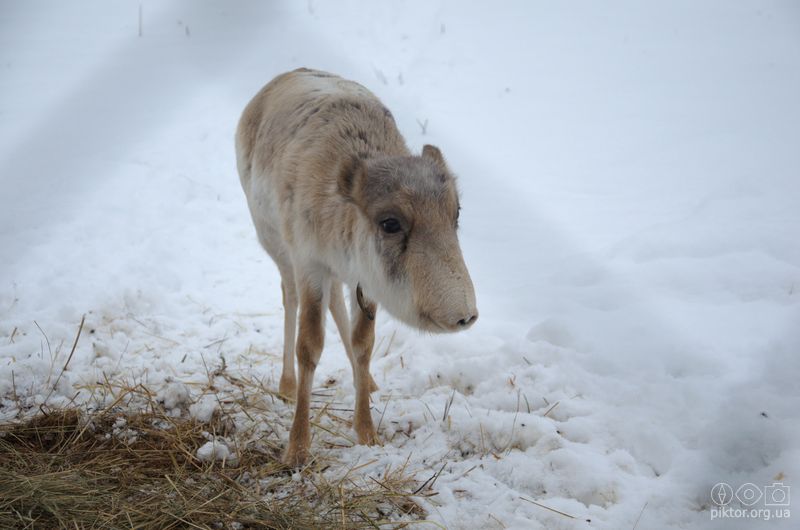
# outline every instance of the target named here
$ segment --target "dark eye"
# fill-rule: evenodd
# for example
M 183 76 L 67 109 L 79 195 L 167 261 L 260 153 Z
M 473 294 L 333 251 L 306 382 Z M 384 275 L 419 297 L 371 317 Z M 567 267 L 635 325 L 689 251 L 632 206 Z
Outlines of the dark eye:
M 380 222 L 381 229 L 388 234 L 393 234 L 399 232 L 402 228 L 399 221 L 394 218 L 388 218 Z

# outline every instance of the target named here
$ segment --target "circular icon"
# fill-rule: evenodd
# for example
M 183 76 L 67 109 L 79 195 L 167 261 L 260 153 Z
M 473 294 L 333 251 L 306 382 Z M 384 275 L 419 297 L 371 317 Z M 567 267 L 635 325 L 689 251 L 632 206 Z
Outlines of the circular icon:
M 713 502 L 719 506 L 724 506 L 730 503 L 734 495 L 732 487 L 728 483 L 721 482 L 713 486 L 711 490 L 711 498 Z
M 754 484 L 750 483 L 743 484 L 737 489 L 736 494 L 737 499 L 745 506 L 751 506 L 758 502 L 762 496 L 762 492 L 760 488 Z
M 777 488 L 772 490 L 770 498 L 770 502 L 774 504 L 781 505 L 785 504 L 787 499 L 787 495 L 785 489 Z

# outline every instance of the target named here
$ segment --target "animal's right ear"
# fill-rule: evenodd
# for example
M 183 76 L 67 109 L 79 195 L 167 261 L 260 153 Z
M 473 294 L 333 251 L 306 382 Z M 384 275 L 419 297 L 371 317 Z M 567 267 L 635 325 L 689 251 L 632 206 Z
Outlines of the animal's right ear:
M 339 193 L 347 199 L 354 200 L 356 194 L 355 192 L 361 180 L 366 169 L 362 160 L 358 156 L 354 156 L 344 161 L 341 165 L 338 177 L 338 185 Z
M 438 147 L 429 144 L 423 145 L 422 156 L 432 161 L 442 170 L 446 170 L 446 163 L 442 154 Z

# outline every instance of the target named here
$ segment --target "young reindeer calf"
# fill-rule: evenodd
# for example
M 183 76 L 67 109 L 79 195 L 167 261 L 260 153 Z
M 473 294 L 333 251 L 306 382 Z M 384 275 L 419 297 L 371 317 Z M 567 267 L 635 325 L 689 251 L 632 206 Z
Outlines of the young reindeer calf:
M 390 314 L 409 325 L 431 332 L 459 331 L 468 328 L 478 319 L 474 291 L 457 239 L 459 204 L 456 184 L 438 148 L 425 144 L 421 156 L 412 156 L 390 113 L 372 93 L 358 84 L 324 72 L 302 68 L 279 76 L 266 85 L 245 108 L 236 133 L 237 166 L 260 243 L 280 269 L 285 312 L 283 366 L 279 389 L 284 396 L 296 398 L 296 411 L 284 460 L 290 466 L 302 465 L 307 458 L 310 444 L 309 408 L 313 377 L 323 346 L 326 309 L 331 311 L 352 366 L 356 393 L 354 424 L 360 444 L 377 443 L 369 405 L 369 394 L 377 388 L 369 372 L 377 302 L 383 305 Z M 351 322 L 347 317 L 341 283 L 347 284 L 351 294 Z M 299 386 L 295 379 L 293 352 L 297 352 Z M 298 306 L 300 327 L 296 336 Z

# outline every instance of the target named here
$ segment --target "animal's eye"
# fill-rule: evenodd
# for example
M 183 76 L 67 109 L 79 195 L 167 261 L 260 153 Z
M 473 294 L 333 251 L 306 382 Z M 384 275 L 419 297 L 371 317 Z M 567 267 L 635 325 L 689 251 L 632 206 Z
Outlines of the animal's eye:
M 393 234 L 399 232 L 402 228 L 400 223 L 397 219 L 393 218 L 387 218 L 380 222 L 380 226 L 383 231 L 388 234 Z

